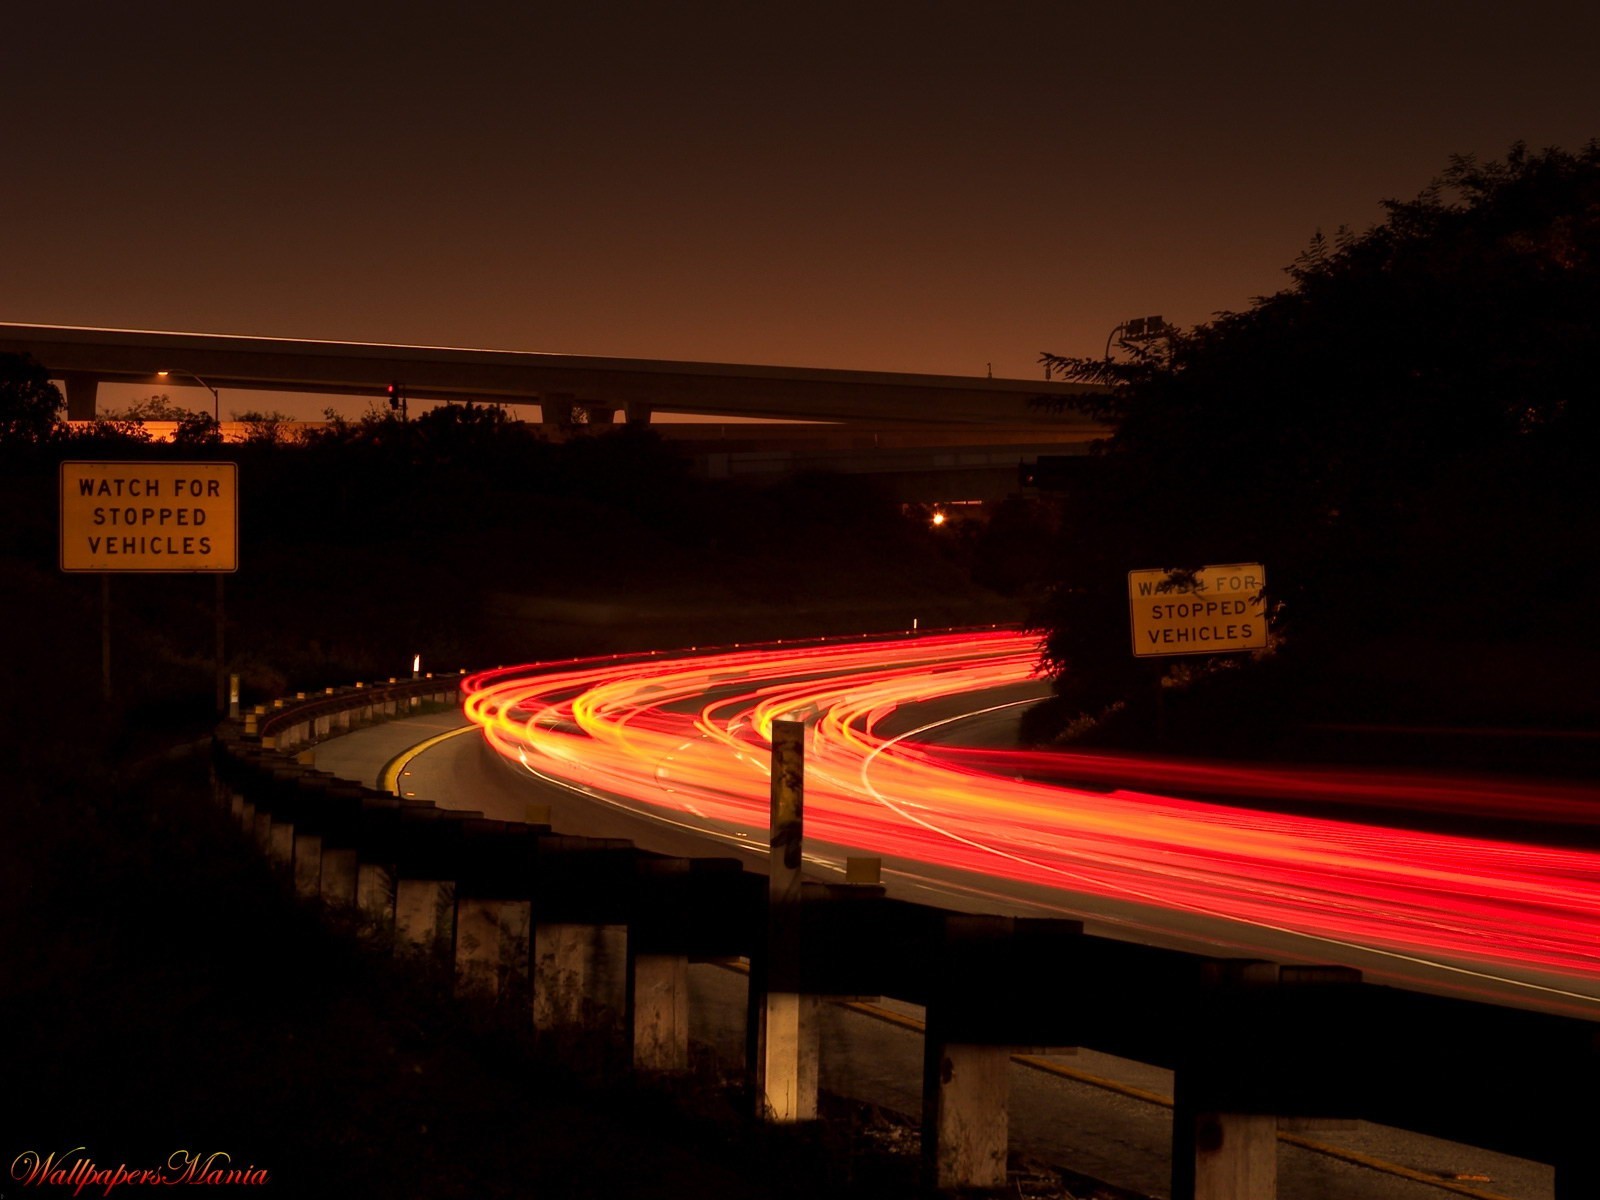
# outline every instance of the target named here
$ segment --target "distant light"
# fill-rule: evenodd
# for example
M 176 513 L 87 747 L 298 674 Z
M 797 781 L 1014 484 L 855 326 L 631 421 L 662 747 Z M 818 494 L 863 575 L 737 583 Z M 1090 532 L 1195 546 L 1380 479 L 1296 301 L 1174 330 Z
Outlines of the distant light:
M 164 379 L 168 377 L 169 373 L 167 370 L 157 371 L 156 373 L 158 377 Z
M 942 511 L 935 511 L 931 517 L 931 522 L 934 527 L 939 527 L 945 524 L 948 518 L 946 514 Z

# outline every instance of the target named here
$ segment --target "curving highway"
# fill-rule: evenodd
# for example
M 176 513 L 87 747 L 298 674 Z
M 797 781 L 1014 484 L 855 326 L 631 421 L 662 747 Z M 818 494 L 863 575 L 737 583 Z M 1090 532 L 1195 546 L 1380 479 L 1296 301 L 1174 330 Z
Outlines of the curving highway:
M 466 680 L 466 712 L 500 756 L 545 783 L 749 849 L 766 838 L 771 721 L 791 718 L 808 723 L 806 800 L 807 850 L 824 862 L 850 852 L 881 855 L 897 877 L 959 889 L 1025 911 L 1078 915 L 1095 930 L 1209 951 L 1352 964 L 1372 978 L 1600 1018 L 1600 850 L 1563 845 L 1562 831 L 1594 822 L 1600 803 L 1592 789 L 1519 781 L 1353 770 L 1310 770 L 1017 750 L 1003 744 L 1014 709 L 1041 696 L 1035 639 L 1014 631 L 992 631 L 562 662 L 484 672 Z M 1511 835 L 1531 820 L 1557 833 L 1540 846 Z

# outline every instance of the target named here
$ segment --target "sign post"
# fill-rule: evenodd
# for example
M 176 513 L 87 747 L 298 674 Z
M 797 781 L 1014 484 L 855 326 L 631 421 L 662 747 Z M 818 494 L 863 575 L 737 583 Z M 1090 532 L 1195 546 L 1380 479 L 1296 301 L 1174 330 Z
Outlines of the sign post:
M 200 573 L 216 575 L 215 646 L 218 709 L 225 712 L 227 699 L 224 648 L 224 575 L 238 570 L 238 503 L 237 464 L 229 462 L 175 462 L 65 461 L 60 464 L 60 567 L 64 572 L 102 574 L 103 691 L 110 697 L 109 575 L 116 573 Z

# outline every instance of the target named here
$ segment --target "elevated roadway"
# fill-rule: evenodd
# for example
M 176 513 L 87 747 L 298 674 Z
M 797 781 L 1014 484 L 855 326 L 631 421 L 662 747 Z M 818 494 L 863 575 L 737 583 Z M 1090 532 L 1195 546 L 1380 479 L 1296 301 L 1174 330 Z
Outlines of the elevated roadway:
M 588 356 L 546 353 L 46 325 L 0 324 L 0 352 L 29 354 L 66 385 L 70 419 L 92 419 L 100 382 L 156 382 L 158 371 L 176 370 L 203 378 L 208 386 L 380 397 L 397 381 L 412 399 L 539 404 L 546 423 L 569 423 L 579 409 L 591 420 L 648 420 L 651 413 L 694 413 L 714 417 L 873 423 L 885 425 L 1018 426 L 1075 430 L 1087 439 L 1098 430 L 1084 415 L 1051 408 L 1092 388 L 1058 382 Z

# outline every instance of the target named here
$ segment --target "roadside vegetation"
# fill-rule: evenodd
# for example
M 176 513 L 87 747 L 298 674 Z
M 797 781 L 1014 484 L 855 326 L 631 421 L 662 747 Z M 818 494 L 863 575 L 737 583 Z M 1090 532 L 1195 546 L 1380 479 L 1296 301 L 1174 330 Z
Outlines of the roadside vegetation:
M 1592 617 L 1600 577 L 1600 399 L 1594 384 L 1594 347 L 1600 344 L 1600 142 L 1573 153 L 1515 146 L 1501 162 L 1459 158 L 1416 200 L 1386 203 L 1386 219 L 1370 230 L 1317 237 L 1292 266 L 1285 290 L 1196 327 L 1128 341 L 1107 360 L 1042 355 L 1053 375 L 1106 388 L 1084 404 L 1115 431 L 1070 483 L 1053 552 L 1051 594 L 1036 616 L 1061 699 L 1037 729 L 1122 742 L 1153 742 L 1164 714 L 1167 745 L 1246 754 L 1294 746 L 1307 726 L 1336 722 L 1592 730 L 1599 713 L 1600 631 Z M 1266 565 L 1274 649 L 1253 658 L 1133 659 L 1127 639 L 1127 571 L 1253 561 Z

